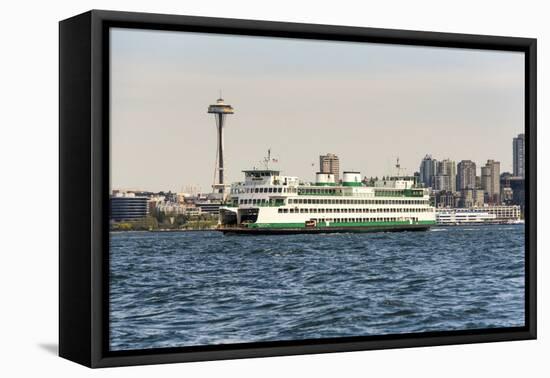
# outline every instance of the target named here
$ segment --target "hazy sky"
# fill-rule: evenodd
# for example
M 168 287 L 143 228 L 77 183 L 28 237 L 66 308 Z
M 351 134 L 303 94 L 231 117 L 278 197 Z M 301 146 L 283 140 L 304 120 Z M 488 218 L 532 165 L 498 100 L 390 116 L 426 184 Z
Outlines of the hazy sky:
M 524 130 L 524 53 L 305 40 L 122 29 L 112 29 L 111 34 L 111 184 L 113 188 L 179 191 L 192 184 L 208 192 L 214 177 L 216 138 L 214 116 L 207 113 L 207 107 L 217 99 L 221 89 L 224 100 L 235 108 L 235 114 L 229 116 L 225 134 L 225 166 L 226 182 L 242 180 L 242 170 L 260 166 L 269 147 L 279 163 L 270 165 L 285 174 L 312 181 L 319 166 L 319 155 L 329 152 L 339 155 L 341 170 L 358 170 L 367 176 L 381 176 L 392 172 L 397 156 L 408 174 L 418 170 L 421 159 L 428 153 L 437 159 L 474 160 L 479 167 L 489 159 L 501 160 L 501 171 L 512 171 L 512 138 Z

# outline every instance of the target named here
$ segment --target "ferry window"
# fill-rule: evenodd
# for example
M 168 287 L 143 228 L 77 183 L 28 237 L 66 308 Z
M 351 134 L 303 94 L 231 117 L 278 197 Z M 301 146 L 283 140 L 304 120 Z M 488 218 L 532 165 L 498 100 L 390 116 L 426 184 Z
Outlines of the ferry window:
M 271 193 L 273 192 L 273 188 L 269 187 L 271 188 L 268 188 L 268 192 Z
M 277 188 L 277 192 L 280 193 L 282 192 L 282 188 Z M 285 190 L 286 192 L 286 187 Z

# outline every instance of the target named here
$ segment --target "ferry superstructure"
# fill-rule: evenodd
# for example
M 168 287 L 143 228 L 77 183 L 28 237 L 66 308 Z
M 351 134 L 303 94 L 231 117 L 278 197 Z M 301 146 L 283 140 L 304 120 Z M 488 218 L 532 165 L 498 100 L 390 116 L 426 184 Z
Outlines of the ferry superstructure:
M 220 221 L 218 229 L 225 233 L 314 233 L 425 230 L 436 223 L 434 207 L 430 205 L 428 189 L 414 187 L 414 181 L 410 178 L 394 178 L 376 181 L 373 186 L 368 186 L 363 183 L 359 172 L 344 172 L 342 182 L 336 183 L 332 173 L 317 173 L 315 183 L 301 183 L 297 177 L 281 175 L 279 170 L 263 169 L 244 170 L 245 181 L 232 184 L 225 205 L 220 208 Z

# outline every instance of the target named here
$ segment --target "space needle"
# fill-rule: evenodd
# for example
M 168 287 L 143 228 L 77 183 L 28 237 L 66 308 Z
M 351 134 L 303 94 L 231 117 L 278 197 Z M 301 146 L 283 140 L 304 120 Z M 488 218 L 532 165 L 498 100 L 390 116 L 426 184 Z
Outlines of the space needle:
M 218 172 L 218 183 L 214 181 L 213 190 L 223 194 L 225 192 L 224 177 L 224 160 L 223 149 L 224 145 L 223 140 L 223 131 L 225 124 L 227 115 L 234 113 L 233 107 L 229 104 L 225 104 L 223 98 L 219 97 L 215 104 L 210 105 L 208 108 L 208 113 L 214 114 L 216 123 L 217 133 L 217 141 L 216 164 L 216 169 Z

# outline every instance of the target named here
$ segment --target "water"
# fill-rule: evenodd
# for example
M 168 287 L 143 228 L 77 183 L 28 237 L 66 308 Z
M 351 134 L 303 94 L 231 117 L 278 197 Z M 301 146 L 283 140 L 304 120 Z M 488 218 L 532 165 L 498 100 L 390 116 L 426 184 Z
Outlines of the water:
M 524 227 L 520 225 L 494 225 L 488 226 L 435 228 L 426 232 L 351 234 L 250 236 L 224 235 L 218 232 L 116 233 L 111 235 L 110 344 L 112 350 L 123 350 L 265 341 L 306 339 L 519 326 L 524 326 Z

